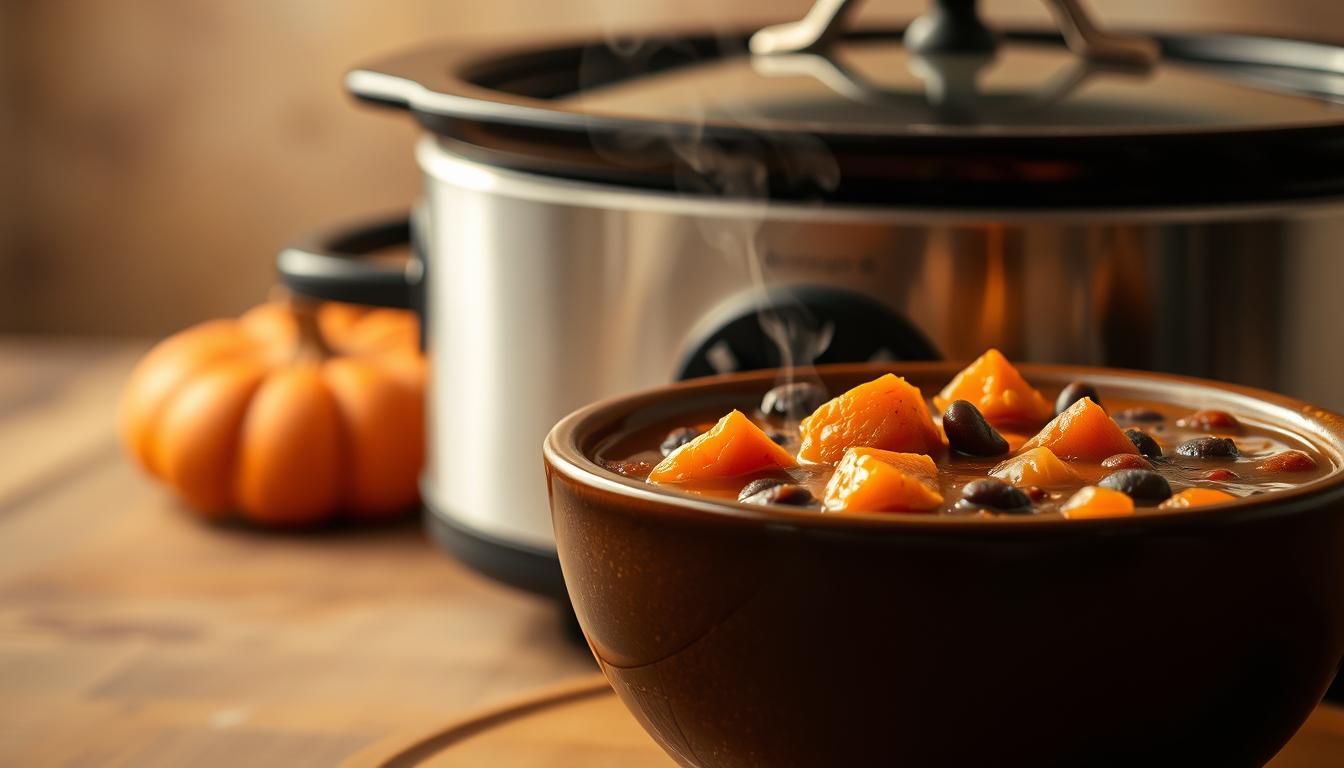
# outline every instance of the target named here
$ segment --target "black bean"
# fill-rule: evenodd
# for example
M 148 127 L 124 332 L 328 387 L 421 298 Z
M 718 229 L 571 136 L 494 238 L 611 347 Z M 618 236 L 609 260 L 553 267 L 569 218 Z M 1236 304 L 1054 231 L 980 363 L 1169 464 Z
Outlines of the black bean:
M 699 436 L 700 432 L 693 428 L 689 427 L 679 427 L 669 432 L 660 445 L 660 449 L 663 456 L 666 457 L 679 448 Z
M 1095 403 L 1101 406 L 1101 401 L 1095 388 L 1083 381 L 1074 381 L 1067 385 L 1060 393 L 1055 404 L 1055 411 L 1056 415 L 1065 411 L 1077 401 L 1084 398 L 1089 398 Z
M 795 382 L 774 387 L 765 393 L 760 406 L 761 413 L 766 417 L 777 418 L 799 419 L 813 413 L 824 401 L 824 392 L 816 385 L 810 382 Z
M 744 486 L 739 493 L 738 500 L 742 501 L 765 490 L 784 484 L 784 481 L 776 478 L 760 478 L 751 481 Z
M 1154 410 L 1140 407 L 1136 407 L 1123 410 L 1114 415 L 1116 419 L 1121 421 L 1140 422 L 1159 422 L 1164 420 L 1164 416 L 1160 413 Z
M 1123 492 L 1140 505 L 1155 505 L 1171 497 L 1172 491 L 1167 480 L 1155 471 L 1142 469 L 1122 469 L 1108 475 L 1099 482 L 1099 486 Z
M 983 457 L 1002 455 L 1008 452 L 1009 447 L 1007 442 L 985 419 L 978 409 L 967 400 L 957 400 L 949 405 L 942 417 L 942 423 L 950 446 L 954 450 L 965 455 Z
M 1162 456 L 1162 450 L 1156 441 L 1148 434 L 1140 430 L 1131 428 L 1124 431 L 1124 433 L 1134 445 L 1141 455 L 1147 458 L 1156 458 Z
M 773 504 L 793 506 L 805 506 L 811 504 L 815 498 L 808 489 L 800 485 L 782 483 L 764 489 L 739 499 L 742 503 L 755 504 Z
M 1176 448 L 1176 453 L 1183 456 L 1209 459 L 1234 458 L 1240 454 L 1234 441 L 1228 438 L 1212 437 L 1202 437 L 1186 441 Z
M 994 478 L 982 478 L 968 483 L 962 490 L 962 497 L 955 506 L 960 510 L 988 509 L 999 512 L 1018 513 L 1031 511 L 1032 503 L 1027 493 L 1001 480 Z

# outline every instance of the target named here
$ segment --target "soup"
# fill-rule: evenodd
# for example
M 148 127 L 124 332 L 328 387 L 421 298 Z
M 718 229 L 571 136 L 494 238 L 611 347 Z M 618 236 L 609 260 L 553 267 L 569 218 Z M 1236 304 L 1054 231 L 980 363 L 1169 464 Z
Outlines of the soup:
M 992 349 L 960 373 L 929 402 L 918 389 L 894 374 L 885 374 L 826 401 L 818 385 L 803 381 L 772 388 L 757 402 L 743 402 L 728 413 L 708 410 L 616 435 L 598 446 L 594 460 L 611 471 L 670 490 L 731 502 L 790 506 L 830 514 L 1042 515 L 1081 518 L 1142 514 L 1150 510 L 1217 504 L 1313 482 L 1335 471 L 1330 461 L 1303 438 L 1241 414 L 1177 404 L 1110 397 L 1082 379 L 1056 392 L 1040 393 L 999 353 Z

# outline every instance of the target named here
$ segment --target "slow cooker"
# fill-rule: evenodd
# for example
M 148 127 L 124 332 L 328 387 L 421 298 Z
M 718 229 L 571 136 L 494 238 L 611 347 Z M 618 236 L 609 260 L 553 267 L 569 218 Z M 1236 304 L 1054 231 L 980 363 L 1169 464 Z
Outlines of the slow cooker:
M 428 455 L 421 493 L 433 537 L 468 564 L 513 585 L 563 597 L 538 450 L 560 416 L 601 397 L 680 379 L 772 366 L 872 360 L 966 358 L 994 345 L 1014 359 L 1112 365 L 1193 374 L 1294 391 L 1284 372 L 1316 370 L 1302 360 L 1336 345 L 1327 326 L 1302 339 L 1302 296 L 1330 304 L 1333 292 L 1313 286 L 1328 275 L 1344 224 L 1344 46 L 1250 34 L 1104 32 L 1074 0 L 1050 1 L 1059 29 L 990 30 L 969 0 L 943 0 L 904 29 L 845 29 L 853 1 L 820 0 L 804 20 L 758 30 L 663 32 L 575 41 L 531 40 L 504 46 L 440 45 L 400 54 L 350 72 L 345 83 L 358 99 L 408 112 L 426 129 L 414 152 L 425 179 L 424 196 L 409 216 L 341 228 L 283 251 L 278 263 L 285 284 L 306 296 L 418 308 L 431 369 Z M 362 257 L 407 242 L 416 255 L 403 263 Z

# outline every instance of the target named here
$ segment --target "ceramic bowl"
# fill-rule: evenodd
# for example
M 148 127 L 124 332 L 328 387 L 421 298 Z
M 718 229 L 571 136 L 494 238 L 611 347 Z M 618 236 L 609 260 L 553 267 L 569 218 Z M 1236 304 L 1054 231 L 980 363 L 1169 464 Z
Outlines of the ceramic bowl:
M 557 548 L 569 594 L 591 650 L 625 705 L 666 751 L 684 766 L 1051 766 L 1262 765 L 1278 751 L 1316 706 L 1344 658 L 1344 472 L 1344 421 L 1334 414 L 1270 393 L 1185 378 L 1077 367 L 1022 366 L 1027 378 L 1047 393 L 1083 378 L 1111 396 L 1223 409 L 1290 430 L 1316 446 L 1338 469 L 1316 483 L 1218 506 L 1095 520 L 898 515 L 826 515 L 813 511 L 712 502 L 663 490 L 608 472 L 590 459 L 596 446 L 614 434 L 710 408 L 751 408 L 777 379 L 774 370 L 695 381 L 597 403 L 564 418 L 549 435 L 544 447 Z M 958 370 L 948 363 L 821 367 L 817 373 L 834 394 L 892 369 L 932 395 Z

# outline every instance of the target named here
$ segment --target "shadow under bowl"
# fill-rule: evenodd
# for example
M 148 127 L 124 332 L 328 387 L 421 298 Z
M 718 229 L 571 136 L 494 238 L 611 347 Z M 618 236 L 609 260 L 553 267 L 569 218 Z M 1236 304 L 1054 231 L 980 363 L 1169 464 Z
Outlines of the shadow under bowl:
M 1337 471 L 1316 483 L 1223 505 L 1102 520 L 841 515 L 713 502 L 668 492 L 608 472 L 590 460 L 597 445 L 614 435 L 709 408 L 750 407 L 777 379 L 772 370 L 690 382 L 590 405 L 562 420 L 546 439 L 545 455 L 557 549 L 569 594 L 590 647 L 623 703 L 667 752 L 685 766 L 1050 766 L 1263 765 L 1287 742 L 1320 699 L 1344 658 L 1344 437 L 1341 417 L 1287 398 L 1246 388 L 1154 374 L 1057 366 L 1022 366 L 1027 379 L 1047 390 L 1084 378 L 1108 396 L 1224 409 L 1297 434 L 1333 462 Z M 826 388 L 837 393 L 889 370 L 904 376 L 928 394 L 942 387 L 958 368 L 945 362 L 817 368 Z

